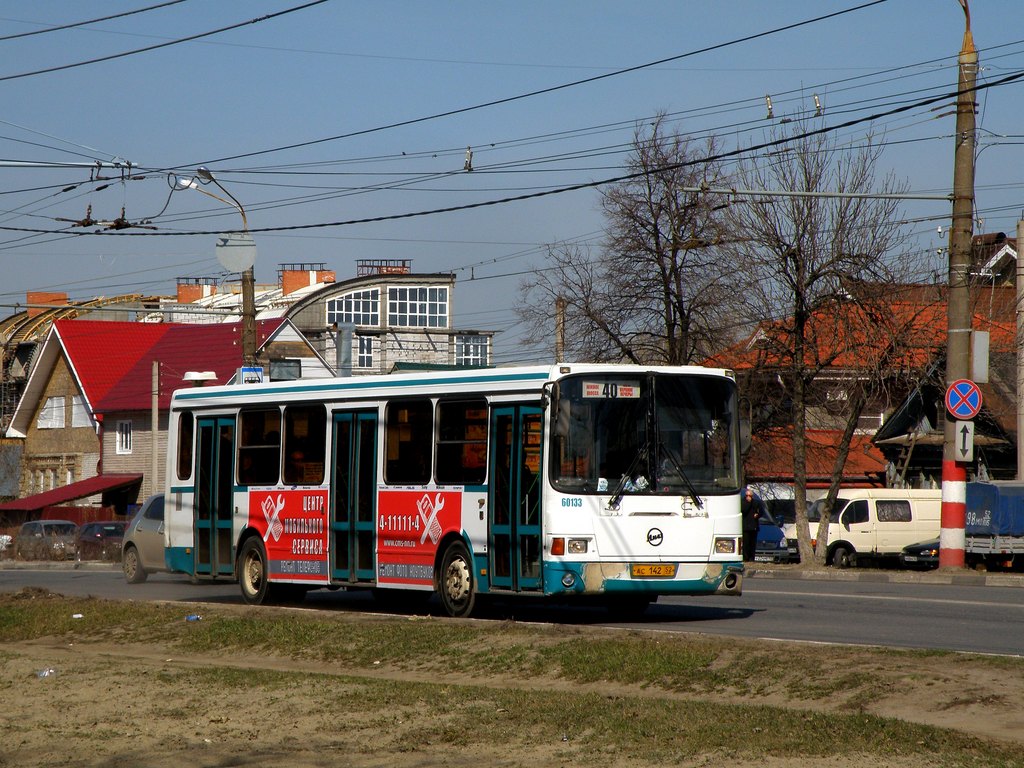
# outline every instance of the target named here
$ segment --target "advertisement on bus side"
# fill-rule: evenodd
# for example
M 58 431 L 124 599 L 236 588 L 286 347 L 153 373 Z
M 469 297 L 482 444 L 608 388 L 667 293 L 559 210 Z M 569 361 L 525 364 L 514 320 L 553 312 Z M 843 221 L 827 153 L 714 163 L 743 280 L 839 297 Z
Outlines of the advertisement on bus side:
M 378 544 L 377 581 L 382 584 L 433 586 L 433 566 L 440 541 L 447 532 L 460 530 L 462 491 L 383 489 L 378 494 L 377 540 Z
M 328 491 L 324 489 L 271 489 L 249 491 L 249 525 L 260 532 L 266 548 L 270 578 L 294 581 L 327 582 L 329 577 L 328 552 Z

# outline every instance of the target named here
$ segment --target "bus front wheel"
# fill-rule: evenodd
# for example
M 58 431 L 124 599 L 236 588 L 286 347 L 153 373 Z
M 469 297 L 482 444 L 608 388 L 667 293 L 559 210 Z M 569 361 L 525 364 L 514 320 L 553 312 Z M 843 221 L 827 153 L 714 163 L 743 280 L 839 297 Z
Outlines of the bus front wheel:
M 267 602 L 269 590 L 267 557 L 262 541 L 256 537 L 250 537 L 243 546 L 239 558 L 238 568 L 239 582 L 243 599 L 248 604 L 259 605 Z
M 440 584 L 440 598 L 443 609 L 450 617 L 465 617 L 471 614 L 475 601 L 475 588 L 469 551 L 461 541 L 456 541 L 446 549 L 442 562 Z

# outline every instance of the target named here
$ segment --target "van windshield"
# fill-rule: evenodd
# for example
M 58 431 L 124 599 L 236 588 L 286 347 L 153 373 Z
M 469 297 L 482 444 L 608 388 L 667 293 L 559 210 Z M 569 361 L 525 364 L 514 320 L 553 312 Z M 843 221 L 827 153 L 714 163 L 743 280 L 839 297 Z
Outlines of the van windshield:
M 816 500 L 809 508 L 807 515 L 809 523 L 819 523 L 821 518 L 821 514 L 825 504 L 825 498 Z M 844 508 L 849 504 L 849 500 L 840 497 L 834 502 L 830 517 L 830 522 L 835 523 L 839 522 L 840 516 Z

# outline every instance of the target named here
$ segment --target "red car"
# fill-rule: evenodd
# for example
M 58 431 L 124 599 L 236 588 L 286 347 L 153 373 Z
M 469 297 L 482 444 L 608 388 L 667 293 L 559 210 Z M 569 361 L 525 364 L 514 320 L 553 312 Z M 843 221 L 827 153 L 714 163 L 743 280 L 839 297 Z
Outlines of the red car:
M 103 521 L 83 524 L 78 531 L 75 543 L 75 556 L 77 561 L 88 560 L 120 561 L 122 544 L 126 526 L 126 522 L 118 521 Z

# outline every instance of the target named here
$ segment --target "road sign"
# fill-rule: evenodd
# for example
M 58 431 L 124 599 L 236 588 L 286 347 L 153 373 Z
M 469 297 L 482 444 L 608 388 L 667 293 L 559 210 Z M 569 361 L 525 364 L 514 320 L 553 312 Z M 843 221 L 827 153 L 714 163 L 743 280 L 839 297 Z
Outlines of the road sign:
M 258 384 L 263 382 L 264 378 L 264 370 L 262 366 L 250 367 L 243 366 L 239 371 L 240 375 L 238 380 L 243 384 Z
M 955 448 L 957 461 L 965 463 L 973 462 L 974 456 L 973 456 L 975 424 L 973 421 L 957 421 L 956 426 L 956 443 Z
M 982 394 L 976 383 L 967 379 L 961 379 L 952 383 L 948 388 L 946 394 L 946 406 L 949 412 L 957 419 L 966 420 L 972 419 L 979 413 L 982 403 Z

